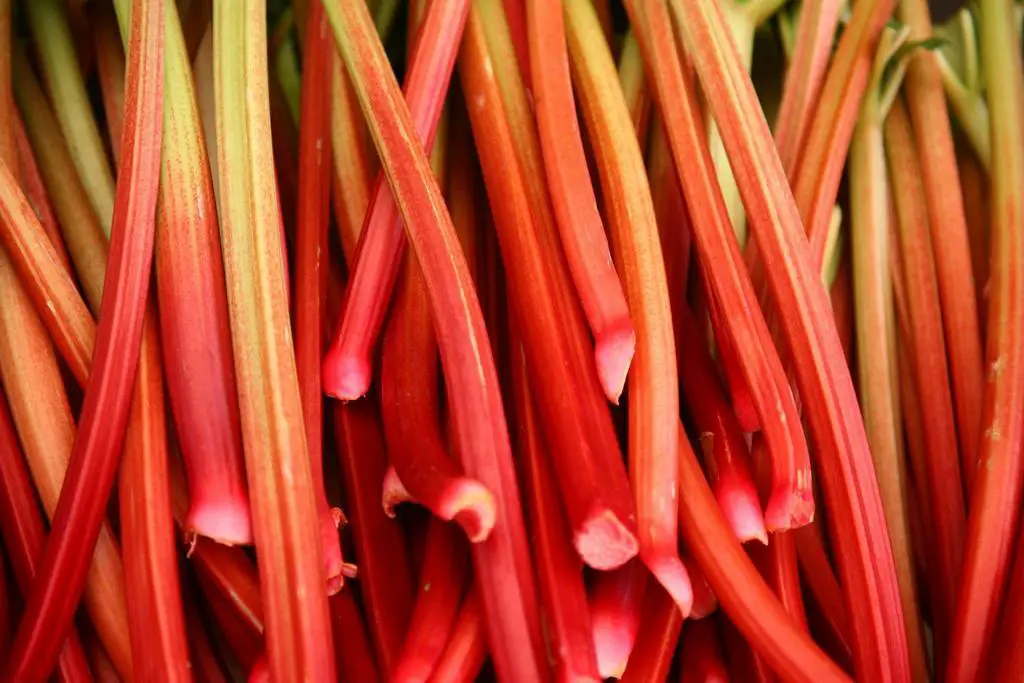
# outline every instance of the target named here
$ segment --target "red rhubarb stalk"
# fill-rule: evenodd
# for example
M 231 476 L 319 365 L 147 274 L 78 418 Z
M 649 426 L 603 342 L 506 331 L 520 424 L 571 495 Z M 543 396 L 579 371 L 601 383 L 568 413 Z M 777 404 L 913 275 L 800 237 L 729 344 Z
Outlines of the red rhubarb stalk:
M 324 361 L 323 372 L 324 391 L 330 395 L 347 401 L 365 395 L 370 383 L 372 370 L 371 356 L 380 333 L 398 271 L 405 243 L 399 206 L 383 174 L 378 177 L 366 216 L 348 288 L 342 317 Z M 415 114 L 415 129 L 426 151 L 431 149 L 454 64 L 470 0 L 438 0 L 430 5 L 421 30 L 430 39 L 419 41 L 412 59 L 403 91 L 410 110 Z
M 335 662 L 324 636 L 329 626 L 313 484 L 294 354 L 289 328 L 288 298 L 280 214 L 271 147 L 265 14 L 263 3 L 216 3 L 214 10 L 214 54 L 217 103 L 217 133 L 221 195 L 221 232 L 243 438 L 263 602 L 266 607 L 266 639 L 269 668 L 274 680 L 333 680 Z
M 329 594 L 341 590 L 343 560 L 338 531 L 339 511 L 332 509 L 327 499 L 323 469 L 323 395 L 320 380 L 320 366 L 326 326 L 326 290 L 329 248 L 331 157 L 328 145 L 330 102 L 328 87 L 335 45 L 320 0 L 311 0 L 306 23 L 300 109 L 298 182 L 299 186 L 294 257 L 295 271 L 293 309 L 293 327 L 296 366 L 320 532 L 324 575 Z
M 814 503 L 811 491 L 811 473 L 808 451 L 795 404 L 781 361 L 770 339 L 767 324 L 754 303 L 756 299 L 717 182 L 697 101 L 695 78 L 680 65 L 667 9 L 662 1 L 631 1 L 626 7 L 631 10 L 654 89 L 691 219 L 690 224 L 711 293 L 711 306 L 717 306 L 728 335 L 723 335 L 725 350 L 735 352 L 766 439 L 773 463 L 773 490 L 764 516 L 768 530 L 782 530 L 805 524 L 813 518 Z
M 333 404 L 333 420 L 340 459 L 346 504 L 356 550 L 355 554 L 359 567 L 359 581 L 366 604 L 372 640 L 382 675 L 389 681 L 394 671 L 408 626 L 413 604 L 410 564 L 401 528 L 386 515 L 380 504 L 379 494 L 386 469 L 386 457 L 383 440 L 375 407 L 368 401 L 346 405 L 339 403 Z
M 37 162 L 21 117 L 17 118 L 16 142 L 18 153 L 18 175 L 21 181 L 21 185 L 34 212 L 56 252 L 61 263 L 68 272 L 72 272 L 71 260 L 67 252 L 58 222 Z
M 547 652 L 552 663 L 556 681 L 599 681 L 593 636 L 583 579 L 583 563 L 573 547 L 571 536 L 557 488 L 533 397 L 522 345 L 517 332 L 517 324 L 514 319 L 510 323 L 512 330 L 512 380 L 518 426 L 517 444 L 522 477 L 525 482 L 526 500 L 538 578 Z
M 742 544 L 755 539 L 766 545 L 768 540 L 760 503 L 753 478 L 747 444 L 736 418 L 728 404 L 705 344 L 699 334 L 699 325 L 684 301 L 679 301 L 674 315 L 680 383 L 686 405 L 697 429 L 709 483 L 721 509 L 736 537 Z
M 53 668 L 62 640 L 52 635 L 68 630 L 84 586 L 89 558 L 100 533 L 107 500 L 117 468 L 139 353 L 152 253 L 161 135 L 163 12 L 139 1 L 133 11 L 124 148 L 125 163 L 119 179 L 108 272 L 92 370 L 73 451 L 52 526 L 52 532 L 34 590 L 30 593 L 5 675 L 11 680 L 33 680 L 45 677 Z
M 330 597 L 332 628 L 337 669 L 340 683 L 376 683 L 381 680 L 373 656 L 363 617 L 355 598 L 350 590 L 343 590 Z
M 486 660 L 487 650 L 484 613 L 478 589 L 474 585 L 469 590 L 444 652 L 439 660 L 429 683 L 470 683 L 476 680 Z
M 613 264 L 586 161 L 574 103 L 561 5 L 547 0 L 531 0 L 525 4 L 530 56 L 529 60 L 538 130 L 552 202 L 563 247 L 582 305 L 595 339 L 595 358 L 598 375 L 608 399 L 617 405 L 635 351 L 636 335 L 621 282 Z
M 417 143 L 412 120 L 365 8 L 359 3 L 331 1 L 325 6 L 403 217 L 406 232 L 422 268 L 427 287 L 454 421 L 455 447 L 467 475 L 479 479 L 496 497 L 497 521 L 487 542 L 473 545 L 474 562 L 488 623 L 487 635 L 499 677 L 511 681 L 540 681 L 540 633 L 536 599 L 507 429 L 503 416 L 497 373 L 479 305 L 447 211 L 422 149 Z M 433 16 L 446 8 L 443 3 L 433 3 L 423 26 L 431 26 Z
M 463 595 L 463 587 L 469 572 L 468 552 L 456 529 L 438 519 L 430 519 L 426 534 L 426 546 L 418 580 L 416 601 L 400 656 L 395 667 L 393 679 L 398 683 L 427 683 L 447 644 L 458 614 Z
M 634 648 L 630 654 L 627 665 L 620 680 L 626 683 L 640 683 L 648 681 L 662 681 L 667 679 L 684 618 L 674 604 L 672 597 L 658 584 L 651 584 L 647 589 L 641 614 L 641 625 Z
M 1022 447 L 1024 432 L 1024 348 L 1019 342 L 1024 328 L 1024 131 L 1021 127 L 1024 80 L 1013 3 L 1006 0 L 986 0 L 980 4 L 980 44 L 987 48 L 983 65 L 991 114 L 992 148 L 991 185 L 991 288 L 987 337 L 985 398 L 983 406 L 979 467 L 973 483 L 963 566 L 945 680 L 958 683 L 977 679 L 987 650 L 992 646 L 998 608 L 1004 604 L 1004 592 L 1021 493 Z
M 815 256 L 809 248 L 803 225 L 750 80 L 742 66 L 717 7 L 708 0 L 673 0 L 672 4 L 689 56 L 693 59 L 738 178 L 747 213 L 766 264 L 768 279 L 789 345 L 798 384 L 816 448 L 837 556 L 853 626 L 857 674 L 873 680 L 906 680 L 910 675 L 896 573 L 871 455 L 852 383 Z
M 612 244 L 637 330 L 637 353 L 629 380 L 629 457 L 631 481 L 634 490 L 641 557 L 687 616 L 693 597 L 689 579 L 678 555 L 676 479 L 678 442 L 674 422 L 679 413 L 677 374 L 669 297 L 658 232 L 643 160 L 619 83 L 616 70 L 591 4 L 573 1 L 566 5 L 568 41 L 579 97 L 594 146 L 612 232 Z
M 635 559 L 617 569 L 598 573 L 590 583 L 589 604 L 599 674 L 603 678 L 620 678 L 625 668 L 629 656 L 634 647 L 639 629 L 644 594 L 648 584 L 649 574 L 642 562 Z
M 161 337 L 170 402 L 188 478 L 190 510 L 186 530 L 229 544 L 248 544 L 252 541 L 251 518 L 247 497 L 225 285 L 216 211 L 203 134 L 195 99 L 191 69 L 177 12 L 172 4 L 166 4 L 165 16 L 166 34 L 164 137 L 155 261 Z M 118 0 L 116 7 L 124 30 L 130 13 L 128 0 Z
M 727 683 L 730 679 L 717 626 L 714 620 L 688 621 L 683 628 L 681 643 L 681 658 L 679 668 L 679 683 Z
M 40 516 L 35 490 L 19 446 L 4 397 L 0 393 L 0 531 L 19 588 L 26 593 L 31 589 L 46 542 L 46 531 Z M 63 682 L 74 683 L 92 680 L 84 650 L 76 629 L 72 629 L 65 640 L 58 659 L 56 673 Z
M 496 231 L 509 286 L 509 301 L 521 334 L 532 378 L 544 378 L 534 385 L 536 401 L 577 551 L 588 565 L 601 569 L 617 567 L 636 554 L 637 545 L 628 483 L 605 400 L 583 338 L 577 334 L 585 329 L 570 298 L 571 282 L 563 264 L 544 188 L 520 161 L 529 153 L 532 166 L 543 177 L 539 146 L 527 127 L 525 93 L 514 69 L 511 43 L 498 0 L 474 3 L 464 39 L 460 73 L 488 194 L 494 214 Z M 503 91 L 502 80 L 514 79 Z

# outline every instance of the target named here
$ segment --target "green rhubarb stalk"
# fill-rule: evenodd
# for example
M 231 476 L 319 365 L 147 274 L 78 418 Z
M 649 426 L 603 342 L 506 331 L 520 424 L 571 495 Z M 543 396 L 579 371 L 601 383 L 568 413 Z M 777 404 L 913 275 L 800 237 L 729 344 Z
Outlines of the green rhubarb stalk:
M 941 305 L 941 317 L 945 334 L 964 479 L 969 491 L 976 470 L 984 389 L 982 340 L 975 294 L 975 277 L 972 269 L 970 244 L 950 123 L 934 50 L 921 49 L 909 59 L 906 78 L 906 97 L 919 157 Z M 899 5 L 899 17 L 910 26 L 912 40 L 924 41 L 931 37 L 933 31 L 926 0 L 903 0 Z
M 753 87 L 730 40 L 723 18 L 712 0 L 671 0 L 676 22 L 720 127 L 734 170 L 741 171 L 740 188 L 757 243 L 766 263 L 769 283 L 786 335 L 801 396 L 816 449 L 839 568 L 848 601 L 856 648 L 854 657 L 857 674 L 867 680 L 908 680 L 909 666 L 897 576 L 869 446 L 853 386 L 815 256 L 810 250 L 800 216 Z
M 915 681 L 927 680 L 928 672 L 909 534 L 906 503 L 907 489 L 899 399 L 895 315 L 893 305 L 890 263 L 890 201 L 882 127 L 886 115 L 883 88 L 898 87 L 898 83 L 882 83 L 885 68 L 901 41 L 895 32 L 887 31 L 882 39 L 851 143 L 849 164 L 852 256 L 860 399 L 868 438 L 884 507 L 898 575 L 912 671 Z
M 115 475 L 140 348 L 152 251 L 161 133 L 160 109 L 163 87 L 163 11 L 140 1 L 133 12 L 124 154 L 126 162 L 119 179 L 109 269 L 104 294 L 92 374 L 80 420 L 79 429 L 36 587 L 29 595 L 5 674 L 11 680 L 39 680 L 51 671 L 62 641 L 52 636 L 68 629 L 85 583 L 89 557 L 101 531 L 106 502 Z
M 1024 111 L 1024 76 L 1012 0 L 983 0 L 980 5 L 980 44 L 985 46 L 984 72 L 991 115 L 992 154 L 991 177 L 991 285 L 985 370 L 986 381 L 979 463 L 972 491 L 963 566 L 945 680 L 955 683 L 977 680 L 986 650 L 992 645 L 997 614 L 1002 604 L 1021 493 L 1022 447 L 1024 436 L 1024 347 L 1019 343 L 1024 329 L 1024 129 L 1020 126 Z
M 322 567 L 314 490 L 289 322 L 288 297 L 274 166 L 271 149 L 265 7 L 263 2 L 242 3 L 220 0 L 215 4 L 213 28 L 217 134 L 221 196 L 221 232 L 240 412 L 263 602 L 266 610 L 266 641 L 269 669 L 274 680 L 333 680 L 335 664 L 324 635 L 330 627 Z
M 973 9 L 965 6 L 947 26 L 938 27 L 940 37 L 949 41 L 933 54 L 950 108 L 968 141 L 986 169 L 991 168 L 991 141 L 988 106 L 982 88 L 980 73 L 976 23 Z M 959 56 L 959 70 L 955 65 Z
M 54 104 L 59 121 L 72 153 L 74 167 L 82 181 L 94 210 L 103 225 L 110 226 L 114 210 L 114 181 L 101 137 L 94 118 L 89 113 L 91 108 L 71 33 L 71 29 L 60 0 L 35 0 L 24 5 L 29 25 L 51 100 Z
M 499 677 L 511 681 L 541 680 L 539 619 L 536 610 L 536 597 L 506 423 L 504 419 L 497 374 L 479 304 L 447 210 L 417 138 L 409 112 L 365 8 L 360 3 L 332 0 L 324 5 L 402 215 L 406 233 L 420 263 L 427 287 L 454 420 L 455 446 L 467 474 L 480 480 L 494 494 L 498 511 L 496 524 L 487 542 L 473 545 L 474 562 L 488 621 L 488 639 Z

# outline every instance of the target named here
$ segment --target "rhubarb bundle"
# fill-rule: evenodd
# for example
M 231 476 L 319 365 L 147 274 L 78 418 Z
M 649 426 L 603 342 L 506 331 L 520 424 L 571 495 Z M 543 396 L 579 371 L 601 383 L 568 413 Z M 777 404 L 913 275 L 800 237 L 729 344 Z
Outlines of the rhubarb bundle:
M 1015 0 L 981 0 L 934 18 L 927 0 L 390 0 L 0 0 L 0 681 L 321 681 L 422 683 L 575 681 L 962 682 L 1024 678 L 1024 540 L 1020 532 L 1024 455 L 1024 14 Z

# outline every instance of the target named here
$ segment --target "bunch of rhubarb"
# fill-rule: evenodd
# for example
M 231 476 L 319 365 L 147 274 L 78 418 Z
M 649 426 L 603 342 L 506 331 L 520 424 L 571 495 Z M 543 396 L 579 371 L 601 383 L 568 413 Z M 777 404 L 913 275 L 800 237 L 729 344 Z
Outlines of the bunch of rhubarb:
M 434 683 L 584 681 L 965 683 L 1024 678 L 1024 127 L 1023 13 L 1015 0 L 980 0 L 936 17 L 924 0 L 0 0 L 0 681 L 277 681 Z

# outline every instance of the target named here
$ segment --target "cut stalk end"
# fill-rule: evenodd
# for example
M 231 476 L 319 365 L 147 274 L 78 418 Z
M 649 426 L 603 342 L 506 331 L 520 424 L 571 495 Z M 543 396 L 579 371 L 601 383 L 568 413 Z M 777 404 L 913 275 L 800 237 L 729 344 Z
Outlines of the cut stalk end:
M 468 478 L 458 478 L 444 494 L 444 501 L 439 511 L 441 517 L 447 521 L 453 520 L 463 528 L 470 542 L 477 543 L 485 541 L 489 536 L 495 522 L 496 515 L 494 498 L 490 491 L 478 481 Z
M 332 348 L 327 354 L 323 363 L 322 374 L 322 381 L 324 392 L 330 396 L 345 401 L 359 399 L 367 393 L 371 382 L 372 368 L 367 358 L 351 356 L 342 351 Z
M 232 501 L 222 500 L 206 502 L 193 500 L 190 505 L 185 527 L 188 532 L 203 535 L 218 543 L 230 546 L 252 544 L 252 532 L 251 515 L 246 501 Z
M 802 487 L 784 486 L 777 486 L 773 492 L 764 516 L 767 528 L 771 531 L 782 531 L 798 528 L 811 522 L 814 517 L 814 502 L 812 492 Z
M 636 342 L 635 329 L 628 319 L 621 325 L 604 331 L 595 341 L 595 358 L 599 380 L 608 400 L 614 404 L 618 405 L 635 351 Z
M 765 519 L 760 506 L 755 488 L 750 481 L 722 480 L 716 488 L 716 499 L 722 512 L 740 543 L 756 540 L 765 546 L 768 541 Z
M 690 616 L 694 603 L 694 589 L 685 566 L 677 555 L 666 555 L 644 558 L 644 562 L 655 578 L 669 595 L 678 607 L 684 618 Z
M 574 535 L 573 543 L 580 556 L 588 566 L 598 570 L 611 570 L 619 567 L 637 554 L 639 547 L 636 537 L 610 510 L 602 509 L 584 521 Z

